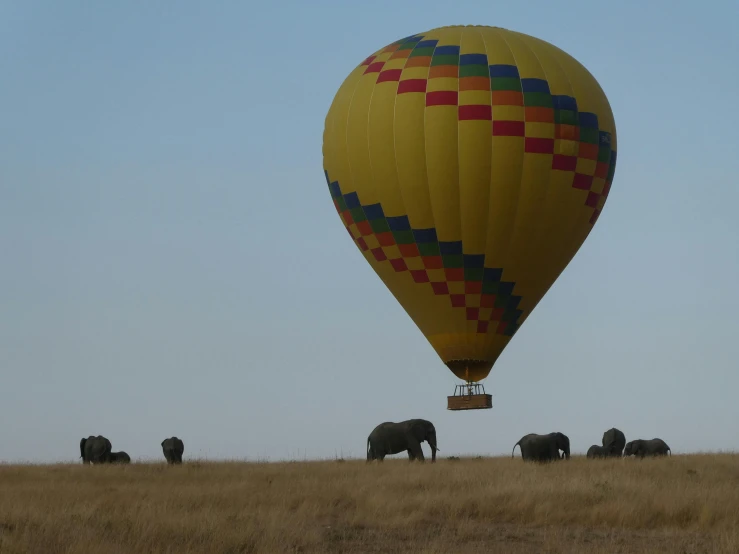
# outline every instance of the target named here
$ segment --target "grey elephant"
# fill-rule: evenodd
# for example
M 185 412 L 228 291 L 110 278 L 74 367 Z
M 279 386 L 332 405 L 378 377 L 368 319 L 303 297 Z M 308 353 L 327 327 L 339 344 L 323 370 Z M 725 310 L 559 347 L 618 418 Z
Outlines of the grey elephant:
M 183 441 L 175 436 L 162 440 L 161 446 L 162 446 L 164 456 L 168 463 L 169 464 L 182 464 L 182 457 L 184 450 L 184 445 Z
M 82 438 L 80 442 L 80 456 L 83 460 L 83 464 L 92 464 L 109 463 L 112 446 L 110 441 L 99 434 L 98 436 L 90 436 L 86 438 Z
M 128 464 L 131 460 L 129 455 L 124 451 L 118 452 L 110 452 L 110 462 L 120 464 Z
M 646 456 L 666 456 L 669 452 L 671 456 L 671 449 L 661 438 L 654 438 L 650 440 L 639 439 L 626 443 L 623 454 L 624 458 L 633 455 L 636 457 L 643 458 Z
M 608 456 L 617 457 L 621 457 L 626 441 L 624 433 L 616 428 L 612 428 L 604 432 L 602 439 L 602 445 L 606 450 Z
M 431 448 L 432 454 L 432 464 L 436 459 L 436 452 L 439 451 L 435 427 L 431 422 L 423 419 L 411 419 L 400 422 L 384 422 L 375 427 L 367 439 L 367 461 L 376 460 L 382 461 L 385 456 L 407 451 L 409 460 L 415 460 L 426 461 L 420 444 L 425 440 Z
M 608 452 L 606 448 L 602 446 L 596 445 L 592 445 L 588 450 L 586 456 L 588 458 L 604 458 L 608 456 Z
M 562 458 L 570 459 L 570 445 L 569 438 L 561 432 L 553 432 L 548 434 L 542 435 L 531 433 L 524 436 L 514 445 L 512 452 L 512 459 L 514 456 L 515 447 L 520 446 L 522 457 L 524 461 L 536 461 L 543 462 L 556 460 L 560 459 L 559 451 L 563 451 Z

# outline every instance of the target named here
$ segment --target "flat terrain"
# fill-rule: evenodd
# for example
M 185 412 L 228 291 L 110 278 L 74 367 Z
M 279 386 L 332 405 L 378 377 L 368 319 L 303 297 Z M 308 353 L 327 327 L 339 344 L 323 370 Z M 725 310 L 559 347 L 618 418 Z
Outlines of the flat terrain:
M 582 457 L 547 465 L 524 464 L 519 457 L 451 460 L 440 458 L 436 464 L 412 464 L 401 458 L 368 465 L 362 461 L 295 462 L 266 464 L 189 462 L 175 468 L 156 463 L 119 466 L 50 465 L 46 466 L 0 466 L 0 553 L 193 553 L 307 552 L 556 553 L 739 553 L 739 454 L 677 456 L 658 460 L 587 460 Z

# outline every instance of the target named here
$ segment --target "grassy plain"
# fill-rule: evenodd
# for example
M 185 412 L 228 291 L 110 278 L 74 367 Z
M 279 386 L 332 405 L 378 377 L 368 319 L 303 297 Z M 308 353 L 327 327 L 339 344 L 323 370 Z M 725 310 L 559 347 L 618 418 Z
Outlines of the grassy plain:
M 544 553 L 592 554 L 664 552 L 683 554 L 739 552 L 739 454 L 677 456 L 656 460 L 587 460 L 582 457 L 543 466 L 522 463 L 521 459 L 494 458 L 451 460 L 440 458 L 436 464 L 410 464 L 407 460 L 387 458 L 384 464 L 344 461 L 268 463 L 190 462 L 174 468 L 153 462 L 122 466 L 41 465 L 37 466 L 0 465 L 0 554 L 33 553 L 252 553 L 313 552 Z

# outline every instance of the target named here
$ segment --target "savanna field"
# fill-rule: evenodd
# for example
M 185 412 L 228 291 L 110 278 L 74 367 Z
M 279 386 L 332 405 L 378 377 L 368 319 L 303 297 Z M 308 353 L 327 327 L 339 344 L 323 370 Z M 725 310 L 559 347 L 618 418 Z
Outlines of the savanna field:
M 409 463 L 406 458 L 387 459 L 383 464 L 348 461 L 265 463 L 207 463 L 190 461 L 176 467 L 154 462 L 117 466 L 48 465 L 44 466 L 0 466 L 0 553 L 5 554 L 28 553 L 222 553 L 283 552 L 566 553 L 739 553 L 739 454 L 673 456 L 666 459 L 588 460 L 581 456 L 547 465 L 524 464 L 520 458 L 438 459 L 436 464 Z

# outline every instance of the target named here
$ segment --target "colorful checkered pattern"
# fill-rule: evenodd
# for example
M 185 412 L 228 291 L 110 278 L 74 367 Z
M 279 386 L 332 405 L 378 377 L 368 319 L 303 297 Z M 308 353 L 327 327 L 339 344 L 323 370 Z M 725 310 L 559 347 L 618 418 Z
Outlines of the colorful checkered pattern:
M 427 79 L 400 80 L 402 69 L 383 70 L 386 61 L 374 61 L 377 56 L 371 56 L 362 62 L 366 74 L 377 74 L 377 84 L 396 82 L 397 94 L 418 93 L 426 94 L 426 107 L 454 105 L 458 107 L 458 121 L 475 120 L 491 120 L 491 135 L 524 137 L 526 153 L 552 156 L 552 170 L 572 173 L 572 187 L 584 194 L 584 205 L 593 212 L 589 223 L 595 223 L 608 196 L 615 171 L 616 151 L 611 148 L 611 134 L 599 129 L 597 114 L 579 111 L 575 97 L 563 95 L 552 95 L 547 80 L 535 78 L 522 78 L 516 65 L 489 65 L 487 55 L 483 53 L 460 54 L 460 47 L 456 45 L 437 45 L 438 40 L 423 40 L 423 35 L 413 35 L 387 46 L 382 53 L 393 52 L 389 59 L 407 58 L 405 67 L 429 67 L 428 80 L 453 77 L 457 79 L 457 89 L 426 92 Z M 469 105 L 458 105 L 459 93 L 466 90 L 491 91 L 491 104 Z M 493 109 L 497 106 L 518 106 L 524 108 L 524 120 L 494 120 Z M 544 123 L 554 126 L 554 139 L 526 135 L 526 123 Z M 605 179 L 605 184 L 599 193 L 593 186 L 595 177 Z
M 486 267 L 484 255 L 464 254 L 462 241 L 448 242 L 438 241 L 435 228 L 413 230 L 406 216 L 386 217 L 380 204 L 363 205 L 355 192 L 343 194 L 337 181 L 332 181 L 325 171 L 328 185 L 335 207 L 354 242 L 364 252 L 369 251 L 376 261 L 389 263 L 396 272 L 407 272 L 410 278 L 417 283 L 430 287 L 436 295 L 448 296 L 452 307 L 466 310 L 466 319 L 477 322 L 477 333 L 495 332 L 510 337 L 517 331 L 522 313 L 518 306 L 522 297 L 514 295 L 514 283 L 503 280 L 503 269 Z

